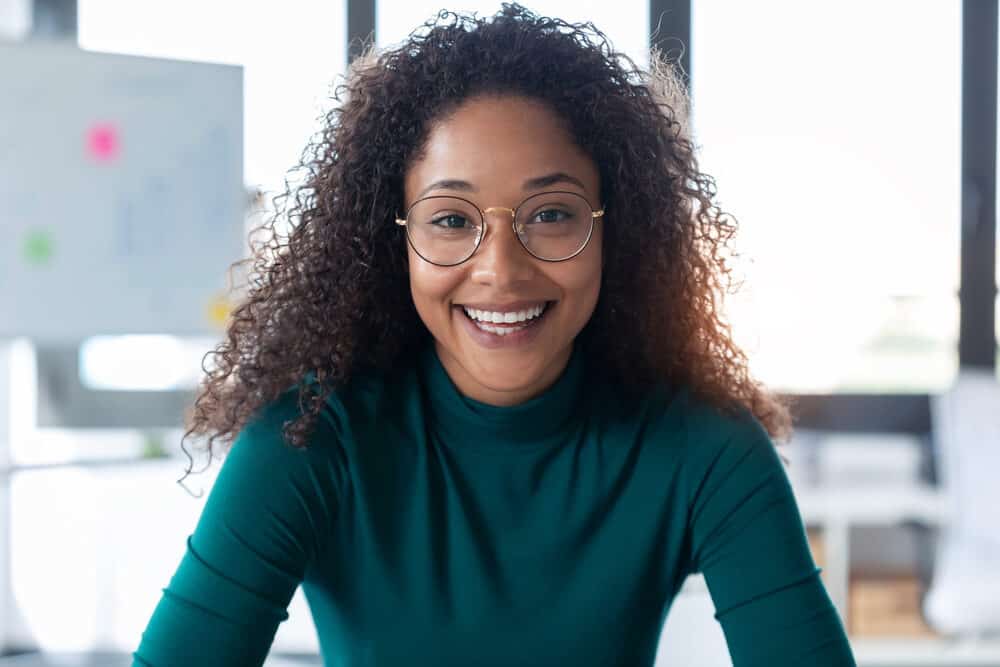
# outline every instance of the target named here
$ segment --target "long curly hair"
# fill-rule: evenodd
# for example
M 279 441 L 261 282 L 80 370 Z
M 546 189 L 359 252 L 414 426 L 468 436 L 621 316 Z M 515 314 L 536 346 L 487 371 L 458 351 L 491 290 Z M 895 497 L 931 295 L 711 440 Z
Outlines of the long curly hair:
M 256 410 L 297 386 L 300 417 L 284 424 L 283 436 L 292 446 L 305 448 L 325 400 L 358 373 L 386 371 L 430 335 L 417 314 L 409 292 L 405 236 L 393 220 L 403 207 L 403 173 L 420 154 L 431 124 L 472 96 L 489 93 L 510 94 L 542 101 L 566 121 L 575 140 L 597 163 L 606 210 L 603 280 L 594 314 L 582 332 L 597 368 L 637 393 L 662 381 L 687 385 L 692 394 L 726 412 L 750 411 L 776 440 L 791 435 L 788 403 L 750 377 L 746 355 L 734 342 L 720 309 L 726 292 L 734 291 L 728 257 L 737 222 L 713 203 L 716 183 L 699 169 L 687 125 L 688 104 L 681 72 L 654 49 L 647 69 L 613 49 L 605 35 L 591 23 L 576 24 L 537 15 L 517 4 L 504 3 L 498 13 L 488 18 L 442 11 L 389 50 L 370 48 L 352 64 L 333 94 L 334 104 L 294 172 L 302 177 L 274 201 L 280 212 L 256 231 L 270 231 L 270 239 L 239 264 L 253 262 L 247 293 L 232 313 L 224 340 L 206 357 L 214 357 L 186 418 L 187 436 L 208 435 L 209 460 L 214 440 L 231 441 Z M 276 231 L 279 218 L 291 226 L 285 239 Z

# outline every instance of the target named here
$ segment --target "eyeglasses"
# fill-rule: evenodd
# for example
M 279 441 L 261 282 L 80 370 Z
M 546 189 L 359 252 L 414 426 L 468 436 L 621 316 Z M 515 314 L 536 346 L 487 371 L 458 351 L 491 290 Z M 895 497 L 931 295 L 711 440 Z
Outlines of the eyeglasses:
M 471 201 L 455 196 L 428 196 L 413 203 L 407 211 L 405 217 L 396 219 L 396 224 L 406 227 L 408 241 L 415 252 L 426 261 L 439 266 L 454 266 L 468 260 L 480 246 L 486 233 L 485 215 L 494 211 L 505 211 L 511 215 L 513 231 L 525 250 L 538 259 L 551 262 L 568 260 L 582 252 L 591 238 L 596 220 L 604 215 L 605 209 L 595 210 L 585 198 L 577 193 L 562 191 L 551 191 L 530 196 L 515 208 L 497 207 L 481 209 Z

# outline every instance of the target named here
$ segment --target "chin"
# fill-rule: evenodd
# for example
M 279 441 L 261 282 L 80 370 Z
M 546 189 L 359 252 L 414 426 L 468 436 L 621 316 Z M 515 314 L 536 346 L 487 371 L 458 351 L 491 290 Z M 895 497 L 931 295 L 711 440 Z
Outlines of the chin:
M 511 358 L 514 354 L 506 354 L 498 355 L 493 351 L 490 358 L 483 355 L 477 355 L 469 359 L 467 369 L 481 385 L 497 391 L 508 391 L 526 388 L 531 386 L 539 381 L 544 373 L 546 364 L 526 358 Z

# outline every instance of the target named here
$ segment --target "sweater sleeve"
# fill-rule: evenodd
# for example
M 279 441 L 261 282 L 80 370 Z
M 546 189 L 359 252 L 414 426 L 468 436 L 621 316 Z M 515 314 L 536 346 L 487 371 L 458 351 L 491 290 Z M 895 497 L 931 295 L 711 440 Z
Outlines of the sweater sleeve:
M 296 398 L 293 392 L 260 411 L 237 435 L 212 488 L 193 533 L 186 539 L 186 552 L 158 603 L 133 655 L 133 665 L 159 667 L 246 666 L 264 663 L 279 623 L 288 618 L 287 607 L 311 560 L 324 548 L 341 491 L 344 466 L 331 422 L 319 419 L 307 450 L 296 449 L 284 442 L 281 434 L 283 422 L 295 418 Z
M 691 486 L 689 524 L 693 570 L 703 573 L 728 645 L 734 667 L 787 667 L 805 665 L 816 667 L 852 667 L 856 665 L 843 625 L 821 580 L 808 546 L 804 525 L 787 476 L 770 436 L 760 423 L 748 416 L 720 445 L 693 443 L 688 461 Z

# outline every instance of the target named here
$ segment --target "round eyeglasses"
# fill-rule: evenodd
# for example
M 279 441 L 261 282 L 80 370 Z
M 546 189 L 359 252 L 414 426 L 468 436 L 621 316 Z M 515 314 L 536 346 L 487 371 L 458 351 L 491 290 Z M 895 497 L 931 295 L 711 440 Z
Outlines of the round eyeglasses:
M 503 211 L 511 214 L 513 231 L 525 250 L 537 259 L 552 262 L 568 260 L 582 252 L 591 238 L 596 220 L 604 215 L 605 209 L 595 210 L 585 198 L 577 193 L 562 191 L 551 191 L 530 196 L 514 209 L 503 207 L 480 208 L 472 202 L 461 197 L 438 195 L 428 196 L 413 203 L 407 211 L 405 217 L 396 219 L 396 224 L 405 226 L 409 244 L 422 259 L 438 266 L 453 266 L 468 260 L 480 246 L 486 233 L 485 214 L 495 211 Z

